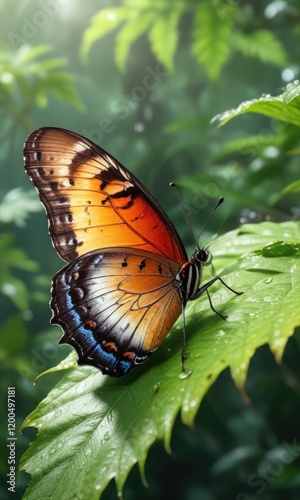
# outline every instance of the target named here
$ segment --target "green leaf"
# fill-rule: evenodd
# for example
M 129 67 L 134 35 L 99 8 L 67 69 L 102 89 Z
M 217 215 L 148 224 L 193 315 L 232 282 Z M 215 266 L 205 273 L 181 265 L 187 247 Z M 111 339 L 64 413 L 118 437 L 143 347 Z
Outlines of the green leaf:
M 48 99 L 47 94 L 52 93 L 56 97 L 61 100 L 69 103 L 81 111 L 84 109 L 84 106 L 80 99 L 78 94 L 74 86 L 74 81 L 73 77 L 69 74 L 65 72 L 60 72 L 56 71 L 49 74 L 47 80 L 39 80 L 36 85 L 36 101 L 38 106 L 42 107 L 46 107 L 48 103 Z
M 14 239 L 12 235 L 8 234 L 6 235 L 0 235 L 0 281 L 5 273 L 5 269 L 11 268 L 20 269 L 28 271 L 37 271 L 39 265 L 34 261 L 30 260 L 22 249 L 20 249 L 13 247 Z
M 74 106 L 79 110 L 83 110 L 83 105 L 75 88 L 74 84 L 74 80 L 70 74 L 60 69 L 66 66 L 66 61 L 61 58 L 50 58 L 39 61 L 38 58 L 48 53 L 52 48 L 47 45 L 39 45 L 35 47 L 31 47 L 27 45 L 23 45 L 14 52 L 8 50 L 0 52 L 0 73 L 5 73 L 8 82 L 5 86 L 5 97 L 3 100 L 5 113 L 10 116 L 15 106 L 17 111 L 13 114 L 18 126 L 22 125 L 28 129 L 28 111 L 34 103 L 43 108 L 48 104 L 48 93 L 51 92 L 57 97 L 69 103 Z M 13 130 L 15 125 L 12 125 Z
M 178 23 L 182 13 L 182 9 L 178 9 L 174 8 L 171 12 L 163 13 L 155 20 L 149 34 L 149 39 L 151 43 L 151 48 L 158 61 L 161 63 L 170 71 L 174 71 L 174 56 L 178 41 L 179 32 L 178 27 Z
M 276 136 L 275 138 L 274 133 L 262 133 L 257 135 L 249 136 L 229 141 L 217 150 L 213 156 L 214 160 L 221 158 L 227 155 L 231 155 L 237 153 L 243 155 L 247 155 L 251 154 L 256 155 L 264 150 L 268 146 L 273 145 L 277 145 Z
M 300 192 L 300 180 L 297 180 L 293 182 L 284 187 L 275 197 L 274 195 L 274 201 L 277 202 L 287 195 L 289 195 Z
M 8 279 L 1 275 L 0 282 L 0 294 L 2 294 L 9 298 L 19 310 L 24 311 L 28 310 L 29 306 L 29 295 L 25 285 L 23 281 L 10 275 Z
M 39 56 L 44 55 L 52 51 L 53 49 L 51 45 L 43 44 L 32 47 L 29 45 L 21 45 L 19 49 L 15 54 L 14 58 L 16 62 L 22 65 L 27 65 L 39 57 Z
M 119 26 L 121 22 L 128 18 L 129 14 L 129 10 L 123 7 L 116 8 L 111 8 L 103 9 L 94 16 L 91 20 L 91 25 L 84 33 L 82 44 L 80 50 L 81 56 L 84 61 L 87 57 L 92 45 L 98 40 L 100 39 L 110 32 L 114 30 Z
M 283 46 L 279 40 L 275 36 L 273 32 L 268 30 L 257 30 L 249 34 L 246 34 L 237 30 L 233 33 L 232 42 L 235 48 L 241 52 L 247 57 L 251 56 L 256 57 L 262 61 L 271 63 L 279 67 L 283 67 L 288 63 L 288 58 Z
M 35 212 L 42 210 L 41 204 L 37 198 L 36 193 L 32 190 L 25 192 L 20 188 L 15 188 L 5 194 L 0 205 L 0 221 L 3 223 L 13 223 L 22 228 L 25 224 L 26 219 L 30 213 Z
M 21 269 L 27 271 L 37 271 L 37 264 L 29 259 L 28 258 L 23 250 L 13 247 L 14 240 L 12 235 L 9 234 L 0 236 L 0 294 L 4 295 L 10 299 L 19 310 L 24 311 L 28 310 L 29 304 L 29 295 L 25 285 L 22 280 L 11 275 L 11 269 Z
M 283 192 L 283 194 L 295 193 L 299 193 L 300 191 L 300 180 L 296 180 L 285 187 L 282 192 Z
M 91 367 L 82 367 L 70 370 L 22 425 L 22 429 L 29 426 L 38 428 L 38 437 L 21 459 L 21 468 L 32 475 L 32 481 L 23 499 L 50 498 L 82 498 L 97 499 L 110 481 L 115 478 L 117 490 L 121 492 L 127 477 L 134 464 L 138 463 L 143 479 L 145 462 L 150 446 L 157 440 L 163 440 L 168 451 L 175 418 L 180 411 L 184 423 L 192 425 L 202 399 L 221 372 L 229 367 L 237 386 L 243 387 L 250 360 L 258 347 L 268 343 L 277 360 L 280 360 L 286 343 L 300 322 L 299 296 L 300 292 L 300 223 L 290 222 L 281 224 L 267 223 L 244 226 L 220 239 L 213 244 L 214 264 L 228 285 L 245 294 L 237 296 L 219 283 L 211 288 L 211 300 L 217 311 L 227 315 L 227 322 L 211 312 L 206 297 L 188 304 L 186 309 L 187 345 L 186 374 L 181 373 L 180 362 L 182 343 L 182 326 L 179 320 L 161 347 L 145 365 L 137 368 L 129 375 L 120 379 L 110 379 Z
M 292 103 L 291 102 L 296 100 L 296 102 L 299 106 L 300 92 L 300 84 L 298 79 L 294 82 L 288 83 L 282 95 L 283 101 L 288 104 Z
M 285 91 L 281 95 L 277 96 L 265 95 L 258 99 L 254 99 L 250 101 L 246 101 L 242 103 L 236 108 L 225 112 L 218 115 L 213 118 L 212 122 L 218 121 L 220 125 L 224 125 L 233 118 L 249 112 L 253 112 L 262 114 L 272 118 L 276 119 L 299 126 L 300 126 L 300 84 L 296 82 L 293 84 L 288 84 Z
M 194 40 L 192 50 L 199 63 L 203 64 L 207 74 L 211 80 L 216 79 L 219 75 L 223 66 L 229 57 L 230 51 L 230 41 L 232 34 L 232 30 L 234 9 L 224 11 L 225 15 L 221 15 L 217 8 L 215 8 L 212 2 L 203 2 L 196 8 L 195 20 L 193 32 L 193 36 Z
M 148 12 L 144 12 L 142 17 L 137 15 L 128 20 L 123 26 L 117 36 L 116 42 L 115 53 L 116 62 L 119 68 L 119 69 L 123 70 L 129 53 L 130 48 L 133 42 L 147 30 L 155 18 L 155 11 Z

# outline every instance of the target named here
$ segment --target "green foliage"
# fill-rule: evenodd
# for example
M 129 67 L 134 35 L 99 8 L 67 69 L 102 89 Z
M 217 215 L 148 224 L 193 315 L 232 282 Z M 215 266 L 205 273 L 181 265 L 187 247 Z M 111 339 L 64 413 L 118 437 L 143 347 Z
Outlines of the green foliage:
M 21 227 L 25 225 L 25 222 L 30 213 L 41 211 L 42 207 L 39 201 L 36 197 L 36 193 L 33 191 L 23 192 L 22 188 L 14 188 L 14 189 L 6 193 L 0 205 L 0 222 L 7 223 L 13 223 Z
M 227 10 L 222 17 L 212 2 L 202 2 L 198 7 L 195 15 L 194 36 L 194 41 L 192 49 L 195 56 L 199 63 L 202 63 L 208 75 L 212 80 L 216 79 L 219 75 L 223 66 L 229 57 L 230 51 L 230 42 L 232 31 L 234 10 Z
M 135 39 L 139 37 L 150 25 L 155 17 L 153 12 L 145 12 L 143 17 L 137 16 L 131 16 L 126 22 L 118 34 L 116 42 L 116 62 L 120 69 L 124 69 L 128 54 L 131 46 Z
M 158 61 L 164 65 L 169 71 L 174 71 L 174 57 L 178 42 L 179 32 L 178 24 L 183 11 L 182 5 L 175 5 L 173 10 L 165 17 L 162 16 L 156 17 L 152 25 L 149 35 L 149 40 L 151 44 L 151 48 Z
M 14 246 L 14 235 L 1 233 L 0 238 L 0 292 L 11 300 L 18 309 L 23 312 L 27 310 L 29 306 L 29 294 L 22 279 L 13 275 L 13 271 L 20 270 L 30 272 L 35 272 L 39 269 L 37 263 L 28 258 L 24 251 Z M 19 187 L 6 193 L 0 205 L 0 222 L 5 223 L 13 223 L 19 226 L 24 226 L 26 219 L 31 212 L 41 211 L 40 204 L 32 192 L 25 193 Z
M 287 55 L 282 44 L 275 36 L 273 32 L 266 30 L 257 30 L 249 34 L 248 33 L 244 33 L 238 30 L 235 30 L 232 40 L 233 47 L 247 57 L 256 57 L 263 62 L 267 62 L 276 66 L 283 67 L 287 64 Z
M 298 180 L 286 186 L 283 190 L 283 194 L 294 193 L 299 193 L 300 191 L 300 180 Z
M 22 280 L 12 274 L 12 270 L 23 270 L 32 272 L 37 270 L 37 264 L 28 258 L 23 250 L 14 247 L 14 243 L 12 235 L 2 235 L 0 238 L 0 292 L 11 300 L 19 310 L 24 311 L 28 310 L 29 301 L 28 292 Z
M 113 477 L 120 493 L 133 464 L 138 463 L 144 483 L 144 469 L 149 447 L 158 439 L 164 441 L 166 449 L 170 450 L 171 433 L 178 411 L 186 424 L 192 426 L 201 401 L 210 387 L 225 368 L 229 367 L 235 382 L 242 390 L 251 358 L 259 346 L 268 344 L 279 362 L 288 339 L 300 323 L 300 313 L 298 305 L 300 289 L 300 223 L 289 222 L 281 224 L 267 223 L 245 226 L 214 243 L 214 263 L 228 284 L 236 290 L 243 290 L 243 296 L 235 296 L 220 284 L 213 287 L 211 299 L 215 309 L 227 315 L 227 322 L 213 314 L 204 298 L 188 305 L 186 312 L 186 322 L 188 331 L 186 373 L 180 372 L 180 354 L 182 345 L 181 322 L 177 324 L 162 346 L 145 367 L 139 367 L 132 374 L 119 380 L 107 378 L 91 367 L 76 368 L 67 374 L 24 422 L 22 428 L 29 426 L 39 428 L 38 437 L 23 457 L 20 467 L 32 475 L 32 481 L 24 499 L 43 498 L 47 496 L 73 498 L 83 495 L 96 500 Z
M 180 1 L 174 2 L 168 0 L 161 2 L 122 0 L 122 6 L 102 9 L 92 18 L 90 27 L 85 31 L 81 48 L 82 57 L 86 60 L 88 53 L 95 42 L 118 28 L 120 29 L 116 39 L 115 59 L 119 69 L 124 70 L 132 44 L 143 34 L 147 34 L 151 49 L 157 60 L 167 68 L 170 72 L 174 71 L 174 58 L 182 30 L 180 23 L 181 19 L 188 15 L 193 26 L 192 31 L 191 50 L 199 64 L 202 65 L 209 79 L 214 80 L 218 78 L 224 66 L 235 49 L 244 55 L 255 57 L 262 61 L 281 67 L 287 62 L 287 56 L 283 45 L 276 37 L 274 33 L 268 30 L 257 29 L 251 33 L 245 33 L 238 28 L 244 15 L 247 20 L 246 7 L 234 0 L 230 2 L 203 0 L 197 3 L 191 0 L 187 2 Z
M 283 121 L 295 125 L 300 126 L 300 85 L 298 81 L 288 84 L 283 93 L 277 96 L 265 95 L 258 99 L 254 99 L 250 101 L 246 101 L 242 103 L 236 108 L 225 112 L 215 117 L 214 119 L 219 121 L 220 125 L 224 125 L 233 118 L 242 114 L 252 112 L 259 113 L 275 119 Z
M 53 49 L 48 45 L 39 45 L 35 47 L 31 47 L 28 45 L 21 45 L 20 49 L 13 51 L 8 49 L 0 51 L 0 71 L 1 75 L 0 84 L 0 108 L 2 108 L 4 113 L 4 121 L 2 125 L 3 130 L 2 134 L 7 135 L 18 126 L 21 125 L 27 130 L 31 124 L 28 121 L 28 112 L 33 105 L 45 108 L 48 103 L 48 94 L 51 93 L 56 97 L 67 102 L 78 109 L 82 109 L 82 104 L 74 87 L 74 81 L 72 76 L 61 69 L 66 67 L 66 61 L 61 58 L 44 59 L 46 55 Z M 43 60 L 39 60 L 42 56 Z
M 110 8 L 103 9 L 93 16 L 91 20 L 91 25 L 89 29 L 85 31 L 83 42 L 81 48 L 81 55 L 85 60 L 92 46 L 96 41 L 117 28 L 122 21 L 126 20 L 128 15 L 126 7 L 112 9 Z

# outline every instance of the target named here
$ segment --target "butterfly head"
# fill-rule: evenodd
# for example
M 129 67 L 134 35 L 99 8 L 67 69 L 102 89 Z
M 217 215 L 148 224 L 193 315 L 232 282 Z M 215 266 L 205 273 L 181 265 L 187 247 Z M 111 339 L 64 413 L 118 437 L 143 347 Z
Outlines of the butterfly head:
M 190 261 L 198 265 L 202 265 L 206 266 L 210 265 L 212 260 L 212 256 L 210 252 L 207 248 L 203 248 L 197 247 L 197 249 L 192 253 Z

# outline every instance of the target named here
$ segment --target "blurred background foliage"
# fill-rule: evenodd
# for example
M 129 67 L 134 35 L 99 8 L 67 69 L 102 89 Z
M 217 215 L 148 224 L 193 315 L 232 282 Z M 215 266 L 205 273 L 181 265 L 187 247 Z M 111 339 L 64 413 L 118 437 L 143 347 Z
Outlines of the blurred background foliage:
M 33 387 L 34 376 L 66 356 L 68 348 L 58 347 L 59 330 L 48 326 L 48 303 L 51 277 L 62 265 L 51 246 L 45 216 L 30 181 L 24 175 L 22 156 L 23 142 L 30 131 L 41 126 L 57 126 L 70 129 L 88 137 L 109 151 L 137 175 L 171 216 L 189 250 L 195 243 L 184 221 L 173 192 L 167 188 L 169 181 L 175 181 L 180 187 L 184 205 L 191 218 L 195 233 L 199 233 L 210 208 L 220 195 L 225 195 L 225 203 L 214 216 L 202 238 L 203 244 L 214 231 L 236 228 L 242 222 L 266 220 L 281 221 L 299 217 L 299 195 L 285 187 L 299 180 L 299 127 L 258 114 L 246 114 L 220 128 L 211 120 L 217 115 L 246 101 L 270 94 L 279 95 L 288 83 L 298 79 L 300 68 L 300 6 L 298 0 L 279 1 L 207 0 L 104 0 L 81 3 L 77 0 L 20 0 L 13 5 L 0 0 L 0 107 L 1 113 L 0 136 L 0 339 L 2 410 L 1 421 L 6 422 L 6 395 L 8 386 L 15 386 L 17 395 L 17 427 L 54 384 L 56 375 L 46 377 Z M 150 452 L 146 468 L 149 488 L 144 490 L 136 470 L 130 475 L 123 498 L 162 498 L 211 500 L 216 498 L 253 499 L 298 499 L 300 495 L 299 448 L 286 446 L 299 438 L 299 332 L 295 333 L 285 353 L 283 366 L 277 366 L 267 348 L 260 348 L 251 365 L 246 387 L 252 403 L 247 408 L 226 371 L 219 379 L 203 402 L 193 431 L 177 422 L 172 441 L 173 454 L 168 457 L 159 443 Z M 6 498 L 7 457 L 4 432 L 2 439 L 0 498 Z M 18 437 L 17 460 L 36 433 Z M 29 479 L 23 472 L 18 478 L 17 498 L 21 498 Z M 111 484 L 103 498 L 113 498 L 116 492 Z

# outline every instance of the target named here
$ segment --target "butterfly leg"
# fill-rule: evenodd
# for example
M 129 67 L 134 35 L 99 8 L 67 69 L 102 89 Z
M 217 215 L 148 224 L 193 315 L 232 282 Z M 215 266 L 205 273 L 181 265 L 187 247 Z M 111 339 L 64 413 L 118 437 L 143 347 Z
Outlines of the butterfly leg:
M 189 299 L 191 300 L 195 300 L 201 296 L 205 291 L 207 294 L 210 306 L 213 311 L 219 316 L 223 319 L 226 320 L 227 316 L 225 316 L 218 312 L 214 307 L 208 290 L 210 286 L 216 282 L 218 280 L 229 290 L 233 293 L 237 295 L 240 295 L 244 293 L 242 292 L 237 292 L 224 282 L 224 281 L 220 276 L 216 276 L 199 288 L 195 294 Z
M 182 303 L 182 324 L 183 336 L 182 347 L 181 360 L 181 364 L 182 372 L 185 372 L 185 368 L 186 350 L 186 332 L 185 313 L 185 307 L 183 301 Z

